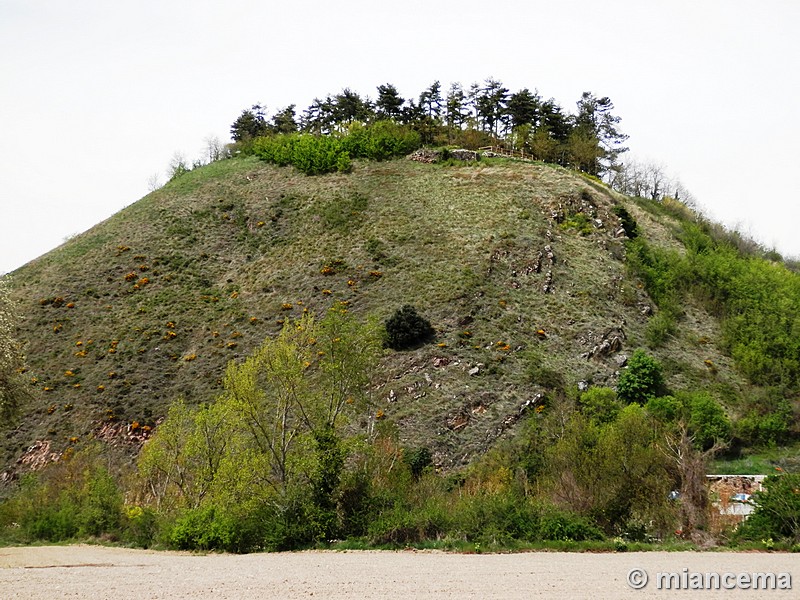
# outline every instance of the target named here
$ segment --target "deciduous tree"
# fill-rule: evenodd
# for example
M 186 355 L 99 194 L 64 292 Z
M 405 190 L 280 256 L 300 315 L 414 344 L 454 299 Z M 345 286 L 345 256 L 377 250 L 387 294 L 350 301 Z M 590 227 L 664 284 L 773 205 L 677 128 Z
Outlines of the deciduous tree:
M 14 305 L 10 297 L 9 278 L 0 278 L 0 423 L 7 423 L 17 414 L 20 405 L 31 396 L 21 376 L 24 365 L 24 357 L 19 343 L 14 336 L 14 331 L 19 321 Z

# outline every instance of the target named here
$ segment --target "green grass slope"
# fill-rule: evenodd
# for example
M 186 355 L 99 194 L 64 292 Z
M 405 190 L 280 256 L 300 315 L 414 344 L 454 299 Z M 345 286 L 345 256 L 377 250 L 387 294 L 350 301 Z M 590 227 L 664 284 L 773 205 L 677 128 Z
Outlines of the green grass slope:
M 413 304 L 437 329 L 435 341 L 413 351 L 386 352 L 373 387 L 377 411 L 397 424 L 405 444 L 430 446 L 437 464 L 449 468 L 465 463 L 513 429 L 527 401 L 556 396 L 579 384 L 614 385 L 623 356 L 644 345 L 648 323 L 659 310 L 626 268 L 624 239 L 613 206 L 623 203 L 652 244 L 680 249 L 668 215 L 648 212 L 597 183 L 558 167 L 498 160 L 463 166 L 426 165 L 404 160 L 356 164 L 352 173 L 311 177 L 249 159 L 221 161 L 190 172 L 14 273 L 15 297 L 25 318 L 18 335 L 25 342 L 34 401 L 26 407 L 18 425 L 3 441 L 0 471 L 25 468 L 34 459 L 98 437 L 132 453 L 177 396 L 199 404 L 218 394 L 226 363 L 241 359 L 287 319 L 308 311 L 318 315 L 336 303 L 345 303 L 354 315 L 384 320 L 403 304 Z M 688 301 L 678 329 L 654 354 L 662 361 L 670 387 L 722 390 L 730 396 L 742 395 L 748 388 L 719 347 L 719 322 Z

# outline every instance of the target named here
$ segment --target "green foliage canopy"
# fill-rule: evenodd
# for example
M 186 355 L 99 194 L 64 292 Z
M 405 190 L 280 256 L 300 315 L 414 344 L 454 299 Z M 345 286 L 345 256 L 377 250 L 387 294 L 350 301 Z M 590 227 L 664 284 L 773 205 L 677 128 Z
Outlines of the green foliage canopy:
M 434 335 L 434 329 L 426 318 L 418 314 L 415 308 L 410 305 L 405 305 L 396 311 L 385 323 L 386 336 L 385 345 L 390 348 L 397 350 L 409 349 L 426 341 Z
M 14 332 L 18 318 L 15 313 L 15 309 L 9 295 L 9 284 L 7 278 L 0 278 L 0 423 L 7 423 L 15 416 L 21 403 L 31 397 L 20 374 L 24 364 L 24 359 L 19 344 L 14 336 Z
M 795 542 L 800 542 L 800 474 L 796 473 L 785 473 L 768 477 L 763 484 L 764 490 L 756 494 L 754 499 L 756 507 L 753 515 L 743 524 L 740 535 L 746 539 L 761 540 L 768 538 L 787 539 Z
M 630 358 L 626 368 L 620 375 L 617 387 L 617 392 L 620 399 L 629 403 L 634 402 L 642 404 L 650 397 L 655 395 L 663 384 L 663 378 L 661 366 L 655 359 L 647 354 L 642 349 L 637 349 Z

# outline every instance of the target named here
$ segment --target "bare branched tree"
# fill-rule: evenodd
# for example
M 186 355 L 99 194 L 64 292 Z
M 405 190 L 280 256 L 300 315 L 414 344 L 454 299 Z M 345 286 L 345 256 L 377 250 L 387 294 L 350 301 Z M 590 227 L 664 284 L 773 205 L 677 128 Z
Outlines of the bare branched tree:
M 216 135 L 209 135 L 204 140 L 205 145 L 203 153 L 207 163 L 218 161 L 226 157 L 227 151 L 224 145 Z
M 161 177 L 159 173 L 152 173 L 148 179 L 147 184 L 147 188 L 149 192 L 154 192 L 162 187 Z
M 629 160 L 614 169 L 610 177 L 610 184 L 613 189 L 630 196 L 646 198 L 656 201 L 661 201 L 666 197 L 670 197 L 680 201 L 690 207 L 695 207 L 694 198 L 682 182 L 677 178 L 669 174 L 663 165 L 652 161 L 643 162 L 635 160 Z
M 680 482 L 680 514 L 682 535 L 697 543 L 708 542 L 709 536 L 707 531 L 709 503 L 706 473 L 708 462 L 718 453 L 727 447 L 727 442 L 716 440 L 708 450 L 699 450 L 696 446 L 694 436 L 690 435 L 688 427 L 684 422 L 680 422 L 674 431 L 666 434 L 662 449 L 675 466 Z
M 168 179 L 171 181 L 191 170 L 191 166 L 189 165 L 185 156 L 182 152 L 176 150 L 171 160 L 168 169 Z

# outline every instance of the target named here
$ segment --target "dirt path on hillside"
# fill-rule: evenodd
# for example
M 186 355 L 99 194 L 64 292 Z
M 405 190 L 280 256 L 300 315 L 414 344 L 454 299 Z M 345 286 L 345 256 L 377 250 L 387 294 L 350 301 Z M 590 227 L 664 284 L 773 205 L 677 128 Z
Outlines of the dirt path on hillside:
M 0 597 L 30 600 L 64 598 L 111 599 L 185 599 L 208 598 L 224 600 L 324 598 L 338 599 L 497 598 L 598 598 L 619 599 L 701 595 L 705 598 L 759 598 L 765 591 L 735 589 L 697 592 L 656 589 L 657 572 L 717 572 L 721 573 L 786 572 L 800 577 L 800 554 L 709 553 L 639 553 L 617 554 L 539 553 L 492 555 L 467 555 L 432 552 L 311 552 L 239 555 L 218 554 L 200 555 L 80 545 L 61 547 L 0 548 Z M 625 580 L 633 568 L 646 569 L 651 580 L 643 590 L 632 589 Z M 792 590 L 766 592 L 776 598 L 797 598 L 800 578 Z

